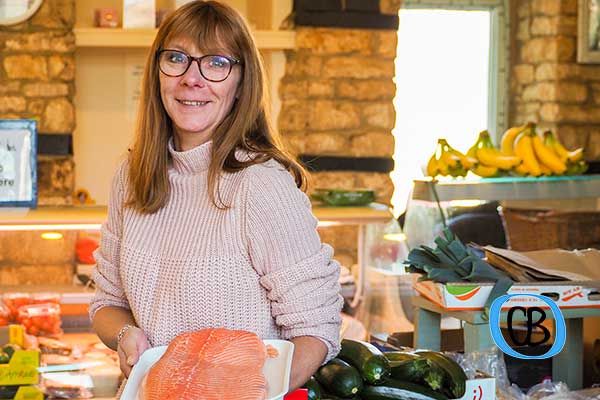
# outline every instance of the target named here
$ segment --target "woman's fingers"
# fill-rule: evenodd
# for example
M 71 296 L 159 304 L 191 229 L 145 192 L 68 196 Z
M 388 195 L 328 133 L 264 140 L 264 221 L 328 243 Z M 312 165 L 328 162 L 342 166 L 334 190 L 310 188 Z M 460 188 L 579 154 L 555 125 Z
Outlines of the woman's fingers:
M 122 372 L 123 372 L 127 378 L 132 368 L 138 361 L 140 356 L 146 349 L 150 347 L 148 340 L 144 332 L 140 328 L 132 327 L 125 334 L 121 340 L 118 347 L 120 364 Z

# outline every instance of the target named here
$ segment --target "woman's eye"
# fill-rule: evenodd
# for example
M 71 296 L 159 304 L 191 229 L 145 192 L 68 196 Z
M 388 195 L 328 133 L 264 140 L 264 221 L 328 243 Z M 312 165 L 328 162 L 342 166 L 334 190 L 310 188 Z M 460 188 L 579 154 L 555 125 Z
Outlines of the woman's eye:
M 226 58 L 220 57 L 214 57 L 210 59 L 209 65 L 211 68 L 215 68 L 217 69 L 226 67 L 228 65 L 228 61 Z
M 175 63 L 185 63 L 187 59 L 183 54 L 175 53 L 171 53 L 168 58 L 170 62 Z

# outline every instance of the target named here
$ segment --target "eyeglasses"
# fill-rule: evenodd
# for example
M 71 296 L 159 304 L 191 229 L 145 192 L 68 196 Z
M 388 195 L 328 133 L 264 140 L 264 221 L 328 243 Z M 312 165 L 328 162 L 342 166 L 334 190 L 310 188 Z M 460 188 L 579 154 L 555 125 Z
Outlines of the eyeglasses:
M 158 50 L 158 63 L 160 71 L 166 75 L 172 77 L 179 77 L 186 73 L 193 61 L 197 62 L 201 75 L 207 80 L 213 82 L 221 82 L 228 78 L 234 65 L 243 63 L 241 61 L 227 56 L 219 55 L 205 55 L 201 57 L 194 57 L 189 55 L 182 51 L 169 49 Z

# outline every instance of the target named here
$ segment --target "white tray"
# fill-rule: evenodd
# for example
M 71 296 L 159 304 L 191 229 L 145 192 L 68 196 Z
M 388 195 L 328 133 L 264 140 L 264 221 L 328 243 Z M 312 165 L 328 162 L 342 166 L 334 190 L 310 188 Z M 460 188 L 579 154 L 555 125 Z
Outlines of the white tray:
M 294 345 L 292 342 L 281 340 L 263 340 L 264 344 L 273 346 L 279 353 L 277 357 L 273 358 L 267 358 L 262 371 L 266 379 L 268 387 L 267 400 L 281 400 L 287 392 L 289 388 L 289 381 Z M 160 346 L 146 350 L 133 368 L 120 399 L 123 400 L 142 400 L 138 395 L 141 383 L 152 365 L 159 360 L 166 350 L 167 346 Z

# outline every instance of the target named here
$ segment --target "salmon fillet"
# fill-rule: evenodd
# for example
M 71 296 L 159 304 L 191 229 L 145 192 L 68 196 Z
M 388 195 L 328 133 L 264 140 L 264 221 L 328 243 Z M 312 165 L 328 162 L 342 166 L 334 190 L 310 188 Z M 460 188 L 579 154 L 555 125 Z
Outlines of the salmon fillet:
M 169 345 L 163 356 L 153 366 L 147 374 L 141 399 L 146 400 L 265 400 L 267 393 L 267 383 L 261 371 L 267 357 L 267 349 L 262 341 L 256 334 L 245 331 L 220 328 L 211 328 L 179 335 Z

